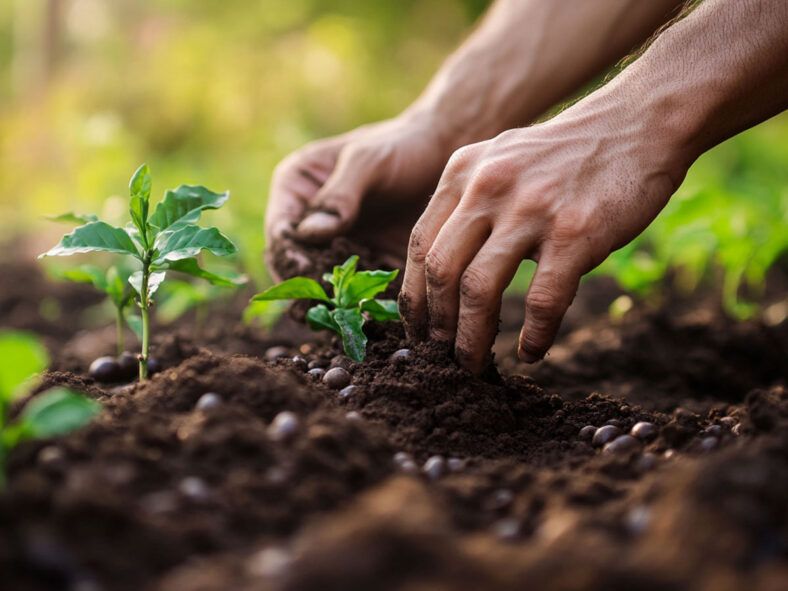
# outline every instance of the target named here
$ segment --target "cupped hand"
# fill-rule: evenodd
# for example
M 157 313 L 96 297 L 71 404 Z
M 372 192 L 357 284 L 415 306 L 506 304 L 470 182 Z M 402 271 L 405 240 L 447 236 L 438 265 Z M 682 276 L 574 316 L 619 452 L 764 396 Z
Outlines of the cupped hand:
M 632 240 L 655 218 L 682 179 L 685 171 L 671 161 L 672 150 L 658 131 L 648 129 L 637 115 L 620 113 L 615 103 L 579 103 L 546 123 L 505 132 L 493 139 L 461 148 L 451 156 L 435 193 L 412 232 L 400 304 L 409 337 L 418 340 L 428 337 L 454 342 L 458 363 L 478 374 L 487 367 L 497 328 L 502 295 L 523 259 L 534 259 L 538 265 L 525 299 L 525 319 L 519 339 L 519 358 L 528 363 L 541 359 L 552 344 L 561 321 L 576 292 L 580 277 L 604 260 L 610 252 Z
M 287 239 L 314 244 L 326 243 L 338 235 L 350 235 L 367 245 L 404 263 L 409 232 L 426 204 L 454 147 L 434 119 L 424 114 L 407 113 L 397 118 L 361 127 L 340 136 L 314 142 L 290 155 L 279 164 L 274 172 L 266 215 L 267 252 L 271 271 L 277 273 L 270 254 Z M 298 257 L 298 252 L 288 250 L 289 256 Z

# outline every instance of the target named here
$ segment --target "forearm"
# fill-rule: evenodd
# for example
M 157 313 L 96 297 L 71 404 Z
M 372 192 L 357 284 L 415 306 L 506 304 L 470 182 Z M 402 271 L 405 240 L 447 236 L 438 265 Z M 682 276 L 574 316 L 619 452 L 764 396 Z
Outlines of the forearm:
M 595 103 L 617 111 L 611 119 L 621 126 L 629 124 L 643 137 L 647 137 L 654 151 L 662 153 L 676 183 L 696 158 L 718 143 L 788 108 L 788 3 L 784 0 L 706 0 L 694 12 L 665 31 L 642 56 L 606 87 L 588 97 L 591 107 Z
M 680 4 L 679 0 L 528 0 L 497 0 L 478 28 L 447 61 L 408 112 L 431 117 L 439 131 L 444 134 L 450 149 L 492 137 L 504 130 L 530 122 L 643 41 L 668 19 Z

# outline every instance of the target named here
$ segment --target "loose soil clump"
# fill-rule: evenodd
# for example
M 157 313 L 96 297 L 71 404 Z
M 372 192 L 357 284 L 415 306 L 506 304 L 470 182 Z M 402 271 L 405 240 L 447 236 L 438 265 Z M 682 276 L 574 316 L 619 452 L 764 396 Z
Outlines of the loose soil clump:
M 9 458 L 9 485 L 0 495 L 0 581 L 11 590 L 81 589 L 182 591 L 233 590 L 446 589 L 643 590 L 781 588 L 788 580 L 788 398 L 784 361 L 788 356 L 788 324 L 732 323 L 706 302 L 672 306 L 673 314 L 638 307 L 617 325 L 609 320 L 602 305 L 582 301 L 583 315 L 570 319 L 549 362 L 535 367 L 522 366 L 512 353 L 521 302 L 506 300 L 497 348 L 497 367 L 477 379 L 457 367 L 446 345 L 407 342 L 398 324 L 370 324 L 367 360 L 350 363 L 335 338 L 309 333 L 287 318 L 270 334 L 237 325 L 237 306 L 217 310 L 217 323 L 196 336 L 188 323 L 160 329 L 152 351 L 165 369 L 143 384 L 99 384 L 87 376 L 91 356 L 112 352 L 112 331 L 45 332 L 55 359 L 39 390 L 61 383 L 102 401 L 103 413 L 88 428 L 53 441 L 23 443 Z M 353 245 L 337 246 L 318 262 L 326 267 L 343 262 Z M 308 372 L 342 367 L 340 384 Z M 44 298 L 52 287 L 41 278 L 31 301 Z M 78 319 L 80 297 L 64 298 Z M 605 445 L 599 430 L 615 434 Z

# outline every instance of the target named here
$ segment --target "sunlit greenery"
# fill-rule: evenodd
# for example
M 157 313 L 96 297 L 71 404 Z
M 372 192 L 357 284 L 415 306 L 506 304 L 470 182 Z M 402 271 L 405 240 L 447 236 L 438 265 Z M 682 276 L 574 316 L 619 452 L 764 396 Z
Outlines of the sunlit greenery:
M 300 0 L 148 0 L 136 2 L 107 2 L 103 0 L 8 0 L 0 3 L 0 224 L 3 230 L 55 234 L 57 226 L 39 220 L 42 214 L 60 211 L 94 211 L 114 223 L 124 218 L 126 202 L 117 190 L 138 162 L 148 161 L 162 187 L 191 182 L 233 191 L 232 206 L 216 214 L 216 220 L 240 245 L 239 263 L 261 288 L 269 284 L 260 254 L 264 246 L 262 219 L 271 172 L 279 159 L 305 142 L 396 114 L 414 98 L 450 50 L 462 39 L 486 4 L 485 0 L 384 0 L 379 2 Z M 733 295 L 741 277 L 758 286 L 764 270 L 788 245 L 788 117 L 783 115 L 719 147 L 696 164 L 676 198 L 640 240 L 605 263 L 601 272 L 615 272 L 624 286 L 642 292 L 660 278 L 668 266 L 679 266 L 678 282 L 690 289 L 713 263 L 726 265 L 725 286 Z M 46 9 L 54 5 L 61 6 L 58 33 L 47 46 Z M 748 311 L 734 303 L 730 310 Z

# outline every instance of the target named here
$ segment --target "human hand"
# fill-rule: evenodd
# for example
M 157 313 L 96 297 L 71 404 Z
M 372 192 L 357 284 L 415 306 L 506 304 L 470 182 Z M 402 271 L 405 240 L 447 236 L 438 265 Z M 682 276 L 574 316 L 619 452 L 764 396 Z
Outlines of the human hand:
M 523 259 L 536 260 L 537 268 L 525 300 L 525 321 L 519 338 L 519 358 L 528 363 L 541 359 L 552 344 L 561 321 L 576 292 L 580 277 L 604 260 L 610 252 L 631 241 L 653 220 L 682 180 L 686 171 L 671 143 L 670 135 L 646 124 L 643 113 L 602 97 L 581 102 L 544 124 L 505 132 L 493 139 L 463 147 L 453 154 L 440 180 L 438 188 L 412 232 L 399 307 L 410 338 L 455 341 L 455 355 L 460 364 L 478 375 L 487 367 L 497 328 L 502 294 Z
M 274 173 L 266 216 L 267 254 L 272 274 L 277 272 L 271 253 L 290 239 L 307 243 L 324 243 L 339 235 L 350 235 L 371 248 L 404 262 L 408 234 L 435 187 L 445 164 L 455 146 L 436 120 L 426 113 L 407 112 L 397 118 L 361 127 L 343 135 L 314 142 L 290 155 L 278 165 Z M 288 246 L 285 251 L 298 268 L 299 253 Z

